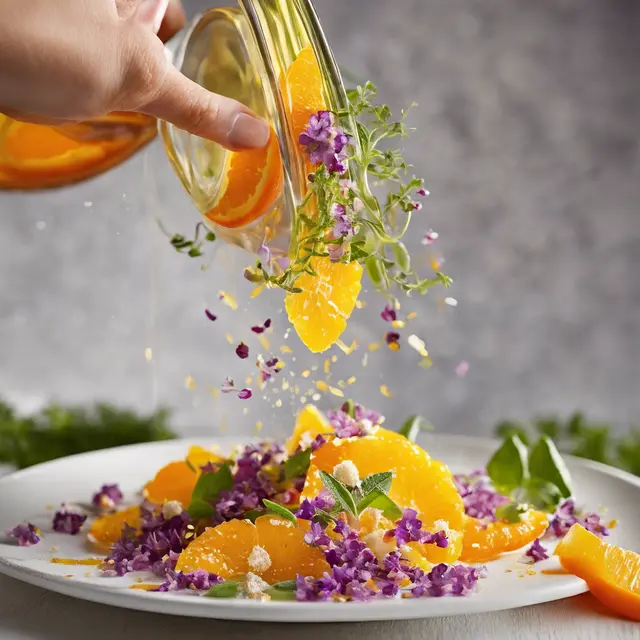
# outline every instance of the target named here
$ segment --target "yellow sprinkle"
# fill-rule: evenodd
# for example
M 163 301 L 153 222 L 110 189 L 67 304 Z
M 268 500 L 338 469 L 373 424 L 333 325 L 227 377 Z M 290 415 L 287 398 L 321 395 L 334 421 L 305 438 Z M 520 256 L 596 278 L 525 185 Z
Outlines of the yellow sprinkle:
M 247 415 L 249 410 L 248 407 L 243 407 L 243 410 L 242 411 L 243 415 Z
M 607 527 L 612 529 L 618 526 L 618 520 L 613 519 L 608 523 Z
M 335 354 L 331 356 L 331 361 L 332 363 L 336 363 L 338 359 L 336 354 L 335 356 Z
M 315 385 L 320 391 L 328 391 L 329 387 L 327 383 L 323 381 L 317 381 L 316 380 Z
M 394 302 L 394 306 L 395 310 L 400 310 L 401 306 L 400 301 L 397 299 L 395 299 Z
M 346 384 L 349 385 L 350 385 L 356 382 L 356 378 L 355 376 L 351 376 L 346 380 Z
M 419 364 L 420 367 L 424 369 L 429 369 L 432 365 L 432 361 L 429 356 L 423 358 Z
M 282 407 L 282 400 L 280 399 L 278 399 L 275 404 L 275 406 L 279 408 Z
M 269 350 L 270 348 L 270 341 L 262 334 L 258 336 L 258 338 L 261 344 L 265 350 Z
M 317 393 L 316 393 L 312 395 L 312 400 L 315 402 L 319 401 L 321 399 L 321 395 Z
M 418 314 L 414 311 L 415 312 L 410 312 L 407 316 L 407 320 L 412 320 L 416 318 Z
M 283 379 L 282 384 L 282 390 L 286 390 L 289 389 L 289 382 L 285 379 Z
M 293 351 L 290 347 L 286 345 L 282 345 L 280 348 L 281 353 L 293 353 Z
M 226 333 L 225 337 L 226 337 L 227 342 L 230 344 L 234 344 L 234 340 L 233 336 L 230 333 Z
M 255 427 L 258 432 L 260 432 L 261 431 L 263 427 L 263 423 L 261 421 L 257 421 Z
M 301 396 L 303 397 L 300 397 L 300 402 L 301 404 L 305 404 L 307 400 L 305 396 Z
M 189 375 L 190 376 L 186 376 L 184 383 L 185 384 L 185 388 L 189 389 L 193 389 L 197 386 L 193 377 Z
M 367 305 L 367 303 L 365 301 L 361 300 L 357 300 L 355 304 L 356 308 L 358 309 L 362 309 L 366 307 Z
M 299 395 L 300 391 L 300 389 L 299 385 L 296 384 L 294 387 L 294 393 L 297 395 Z
M 442 259 L 441 256 L 438 256 L 434 255 L 430 257 L 430 264 L 431 268 L 435 271 L 438 271 L 442 263 Z
M 336 340 L 336 344 L 346 355 L 350 355 L 357 348 L 358 344 L 357 340 L 354 339 L 351 345 L 348 347 L 345 343 L 340 340 Z
M 335 387 L 329 385 L 329 389 L 330 393 L 337 397 L 344 397 L 344 395 L 343 391 Z
M 388 348 L 392 351 L 397 351 L 400 349 L 400 345 L 396 342 L 393 342 L 388 344 Z
M 246 386 L 247 385 L 251 385 L 253 382 L 253 377 L 251 376 L 247 376 L 245 379 Z
M 427 358 L 429 355 L 424 341 L 415 334 L 411 334 L 408 338 L 408 344 L 420 354 L 423 358 Z
M 256 298 L 263 290 L 265 285 L 261 284 L 252 290 L 250 294 L 250 298 Z
M 372 343 L 368 345 L 368 350 L 372 352 L 377 350 L 381 347 L 381 343 Z
M 362 360 L 362 366 L 365 367 L 367 366 L 368 360 L 368 353 L 365 353 Z
M 145 357 L 148 362 L 151 362 L 153 358 L 153 352 L 151 347 L 147 347 L 145 350 Z
M 392 398 L 393 394 L 389 389 L 386 384 L 382 384 L 380 387 L 380 391 L 382 395 L 388 398 Z
M 208 388 L 208 391 L 213 398 L 218 398 L 220 391 L 218 388 L 210 388 L 212 387 Z
M 330 369 L 331 362 L 330 359 L 326 359 L 324 363 L 324 373 L 327 374 L 329 373 Z
M 229 294 L 223 291 L 219 291 L 219 297 L 221 301 L 227 306 L 233 310 L 238 310 L 238 305 L 234 298 Z
M 392 322 L 392 326 L 395 328 L 404 328 L 406 324 L 405 321 L 401 320 L 396 320 Z
M 304 378 L 305 378 L 309 377 L 311 372 L 308 370 L 306 370 L 302 372 L 301 376 Z

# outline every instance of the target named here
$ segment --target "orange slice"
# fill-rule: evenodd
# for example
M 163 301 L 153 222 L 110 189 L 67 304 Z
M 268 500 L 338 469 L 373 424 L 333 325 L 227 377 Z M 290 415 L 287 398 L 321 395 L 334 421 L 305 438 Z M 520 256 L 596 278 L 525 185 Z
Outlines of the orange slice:
M 267 515 L 257 519 L 255 525 L 247 520 L 233 520 L 207 530 L 192 542 L 180 556 L 176 568 L 181 571 L 190 572 L 200 568 L 225 578 L 230 578 L 251 571 L 271 583 L 283 580 L 295 579 L 297 572 L 305 575 L 320 576 L 329 569 L 320 550 L 304 543 L 304 535 L 309 524 L 301 522 L 300 528 L 279 517 Z M 264 548 L 271 560 L 271 566 L 265 571 L 259 571 L 249 565 L 249 557 L 256 544 Z
M 360 479 L 378 472 L 393 471 L 394 475 L 389 495 L 401 508 L 413 508 L 419 513 L 425 527 L 433 527 L 437 521 L 445 521 L 452 530 L 463 531 L 464 505 L 455 486 L 451 472 L 445 464 L 431 458 L 427 452 L 398 433 L 379 427 L 372 435 L 343 439 L 335 438 L 314 452 L 311 459 L 311 465 L 301 498 L 314 498 L 323 487 L 318 470 L 331 472 L 338 463 L 344 460 L 351 460 L 359 470 Z
M 123 126 L 134 125 L 138 135 L 128 135 L 98 142 L 78 142 L 49 126 L 31 124 L 14 121 L 0 114 L 0 188 L 16 188 L 20 189 L 53 187 L 80 181 L 102 172 L 121 162 L 156 135 L 155 119 L 139 114 L 123 114 L 113 113 L 105 119 L 116 125 L 122 120 Z
M 346 263 L 332 263 L 328 258 L 312 258 L 311 265 L 317 276 L 302 274 L 296 281 L 295 286 L 303 290 L 299 293 L 287 293 L 285 300 L 285 306 L 288 317 L 301 340 L 310 351 L 316 353 L 325 351 L 335 343 L 346 328 L 348 319 L 353 311 L 361 289 L 362 267 L 358 262 Z
M 574 524 L 557 547 L 555 553 L 566 570 L 585 580 L 594 596 L 618 614 L 636 621 L 640 621 L 640 554 L 616 546 L 605 542 L 578 524 Z
M 281 192 L 283 183 L 283 170 L 278 141 L 272 128 L 268 144 L 264 148 L 229 153 L 224 173 L 224 181 L 220 190 L 221 195 L 215 206 L 204 215 L 209 219 L 222 227 L 233 228 L 244 226 L 264 215 L 275 203 Z
M 125 524 L 127 524 L 137 530 L 140 530 L 141 524 L 141 515 L 139 506 L 133 506 L 126 509 L 99 517 L 93 522 L 87 535 L 89 541 L 97 546 L 97 547 L 107 549 L 117 542 L 120 537 Z
M 548 526 L 548 517 L 543 513 L 532 509 L 522 515 L 522 521 L 515 523 L 511 523 L 503 521 L 485 523 L 474 518 L 468 518 L 464 533 L 462 552 L 460 559 L 465 562 L 474 563 L 485 562 L 497 558 L 500 554 L 517 550 L 531 543 L 545 532 Z
M 175 569 L 186 573 L 202 569 L 224 578 L 229 578 L 239 574 L 246 574 L 249 570 L 248 559 L 253 547 L 258 544 L 258 536 L 256 526 L 248 520 L 232 520 L 212 528 L 208 528 L 199 536 L 181 553 Z
M 286 444 L 286 450 L 290 455 L 294 453 L 298 446 L 310 443 L 319 435 L 327 433 L 333 432 L 333 428 L 323 412 L 313 405 L 307 405 L 302 408 L 298 414 L 293 432 Z
M 201 447 L 191 447 L 185 460 L 171 462 L 157 472 L 155 477 L 145 487 L 143 492 L 146 499 L 155 504 L 161 504 L 169 500 L 179 501 L 185 508 L 189 504 L 194 487 L 200 474 L 200 467 L 205 465 L 209 462 L 216 463 L 225 460 L 215 452 L 206 450 Z

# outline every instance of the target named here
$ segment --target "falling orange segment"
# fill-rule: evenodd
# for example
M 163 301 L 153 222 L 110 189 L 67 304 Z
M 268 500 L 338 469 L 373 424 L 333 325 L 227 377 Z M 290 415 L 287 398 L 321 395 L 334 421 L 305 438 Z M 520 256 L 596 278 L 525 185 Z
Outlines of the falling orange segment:
M 155 119 L 141 114 L 114 114 L 109 115 L 104 121 L 116 126 L 121 119 L 128 134 L 116 135 L 110 140 L 105 139 L 95 142 L 79 142 L 61 133 L 57 128 L 14 121 L 0 114 L 0 188 L 12 188 L 21 189 L 54 187 L 73 183 L 96 175 L 120 163 L 153 138 L 156 134 Z
M 451 472 L 445 464 L 431 458 L 426 451 L 400 434 L 379 427 L 372 435 L 342 439 L 335 438 L 314 452 L 311 459 L 311 465 L 301 498 L 314 498 L 324 486 L 317 471 L 321 470 L 331 473 L 336 465 L 343 460 L 351 460 L 359 470 L 360 479 L 376 473 L 391 471 L 394 475 L 389 495 L 400 507 L 416 509 L 426 528 L 433 527 L 438 520 L 445 521 L 452 530 L 463 531 L 464 505 L 455 486 Z
M 190 502 L 192 493 L 200 473 L 200 468 L 210 462 L 213 463 L 222 462 L 223 458 L 217 454 L 199 447 L 191 447 L 185 460 L 171 462 L 157 472 L 155 477 L 145 486 L 144 491 L 145 498 L 151 502 L 160 505 L 167 501 L 178 501 L 186 508 Z
M 241 574 L 246 574 L 249 570 L 248 558 L 252 550 L 258 543 L 258 535 L 256 526 L 248 520 L 231 520 L 215 527 L 207 529 L 198 537 L 181 553 L 176 566 L 177 571 L 190 572 L 202 569 L 226 579 Z
M 255 521 L 258 533 L 258 544 L 266 550 L 271 559 L 271 566 L 267 571 L 260 574 L 263 579 L 272 584 L 279 581 L 295 579 L 297 574 L 307 576 L 320 577 L 326 571 L 331 571 L 320 549 L 310 546 L 304 542 L 305 532 L 308 528 L 308 523 L 299 520 L 300 526 L 296 527 L 293 523 L 277 516 L 266 515 L 260 517 Z
M 283 170 L 278 141 L 272 128 L 268 144 L 264 148 L 229 153 L 223 183 L 220 190 L 221 195 L 216 205 L 204 215 L 213 222 L 225 228 L 235 228 L 247 225 L 259 218 L 273 207 L 282 190 L 283 182 Z
M 605 542 L 578 524 L 574 524 L 556 548 L 555 553 L 566 570 L 586 581 L 593 595 L 617 613 L 633 620 L 640 621 L 640 554 L 616 546 Z
M 512 523 L 501 521 L 486 523 L 468 516 L 464 534 L 462 552 L 460 559 L 464 562 L 475 563 L 486 562 L 497 558 L 500 554 L 517 550 L 531 543 L 545 533 L 548 526 L 548 519 L 546 514 L 532 509 L 523 514 L 520 522 Z
M 89 541 L 101 548 L 107 549 L 117 542 L 121 535 L 125 524 L 139 531 L 141 525 L 141 514 L 139 506 L 132 506 L 124 510 L 98 517 L 92 524 L 87 535 Z
M 293 432 L 286 444 L 287 454 L 292 455 L 300 445 L 305 448 L 319 435 L 333 432 L 333 428 L 324 414 L 313 405 L 307 405 L 302 408 L 298 414 Z
M 296 280 L 295 286 L 303 290 L 299 293 L 288 293 L 285 299 L 285 306 L 288 317 L 301 340 L 310 351 L 316 353 L 325 351 L 335 343 L 346 328 L 348 319 L 353 311 L 361 289 L 362 267 L 358 262 L 344 263 L 333 263 L 327 258 L 312 258 L 311 265 L 317 275 L 303 274 Z

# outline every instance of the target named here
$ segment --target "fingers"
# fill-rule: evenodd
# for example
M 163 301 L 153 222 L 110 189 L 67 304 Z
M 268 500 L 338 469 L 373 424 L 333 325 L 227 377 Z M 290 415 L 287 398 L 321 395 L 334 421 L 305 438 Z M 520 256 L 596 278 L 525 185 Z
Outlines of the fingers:
M 212 93 L 187 78 L 171 65 L 167 65 L 156 96 L 146 104 L 140 106 L 137 110 L 167 121 L 188 132 L 214 141 L 231 150 L 239 150 L 265 147 L 271 134 L 267 124 L 256 116 L 252 111 L 237 101 Z
M 174 35 L 184 27 L 186 22 L 186 17 L 180 0 L 170 0 L 160 28 L 157 34 L 162 42 L 166 42 Z

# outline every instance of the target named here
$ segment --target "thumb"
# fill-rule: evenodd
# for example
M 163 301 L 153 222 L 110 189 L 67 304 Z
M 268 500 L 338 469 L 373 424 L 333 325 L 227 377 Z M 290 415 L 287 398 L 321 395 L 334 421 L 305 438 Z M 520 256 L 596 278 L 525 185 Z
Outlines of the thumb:
M 233 151 L 264 147 L 270 138 L 270 127 L 247 107 L 235 100 L 212 93 L 189 79 L 171 65 L 167 64 L 165 74 L 161 82 L 160 88 L 153 99 L 144 105 L 140 106 L 137 110 L 156 117 L 198 136 L 212 140 Z

